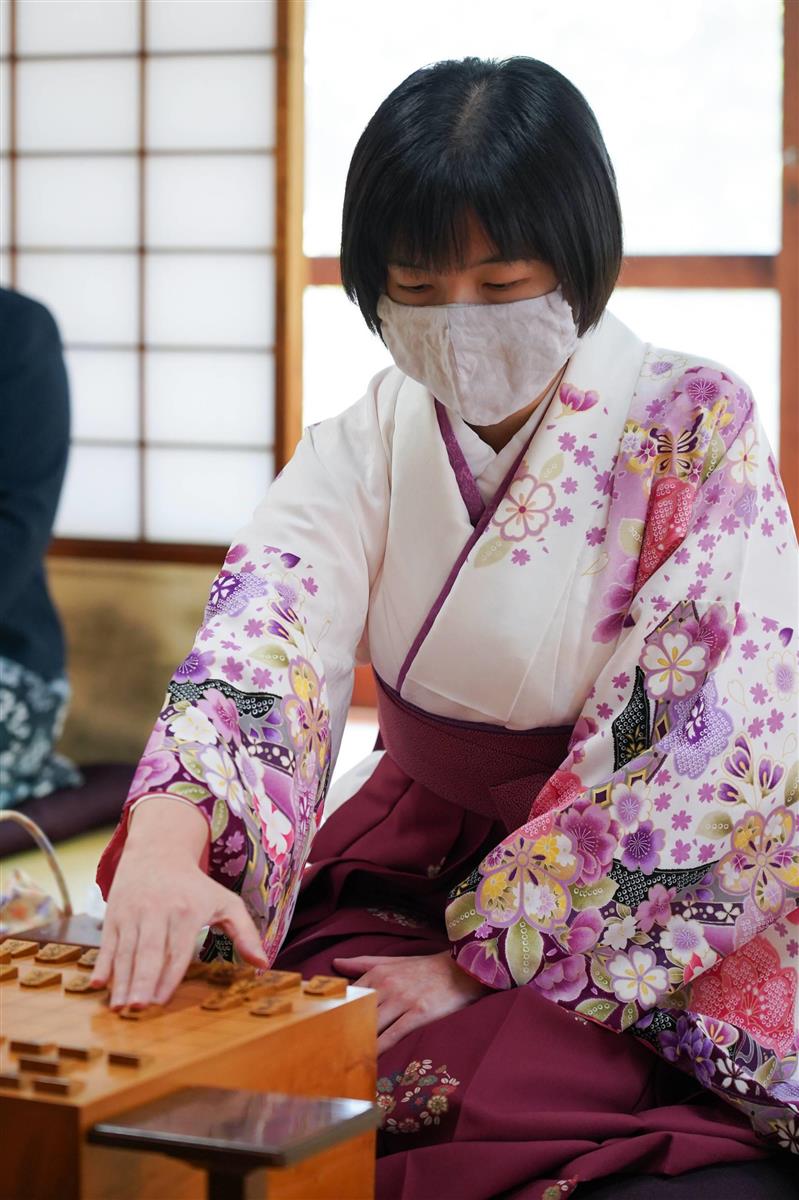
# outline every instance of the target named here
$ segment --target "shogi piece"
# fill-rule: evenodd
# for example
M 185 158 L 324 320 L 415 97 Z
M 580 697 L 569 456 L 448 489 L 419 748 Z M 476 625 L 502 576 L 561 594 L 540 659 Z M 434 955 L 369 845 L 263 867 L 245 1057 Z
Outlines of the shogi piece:
M 0 945 L 0 954 L 9 954 L 12 959 L 36 954 L 39 949 L 39 943 L 16 939 L 6 939 Z
M 43 1075 L 57 1075 L 61 1073 L 63 1065 L 62 1061 L 56 1057 L 50 1057 L 35 1055 L 21 1056 L 19 1060 L 19 1069 L 22 1071 L 34 1072 Z
M 336 997 L 344 997 L 347 993 L 348 979 L 322 975 L 315 975 L 305 983 L 303 989 L 306 994 L 327 998 Z
M 108 1052 L 108 1065 L 132 1068 L 139 1068 L 148 1063 L 150 1059 L 148 1055 L 132 1051 L 126 1051 L 119 1050 Z
M 228 986 L 235 983 L 253 979 L 255 975 L 255 969 L 251 966 L 243 966 L 223 960 L 216 960 L 205 966 L 202 976 L 208 982 L 216 986 Z
M 102 1052 L 100 1046 L 64 1045 L 58 1045 L 57 1052 L 60 1058 L 70 1060 L 85 1062 L 89 1062 L 99 1057 Z
M 234 1009 L 243 1005 L 247 999 L 247 992 L 243 990 L 237 990 L 229 989 L 225 991 L 209 997 L 201 1004 L 201 1008 L 206 1011 L 226 1011 Z
M 42 988 L 55 985 L 61 982 L 63 972 L 50 968 L 41 967 L 30 970 L 25 974 L 20 977 L 20 983 L 22 987 L 37 988 Z
M 32 1082 L 34 1092 L 67 1096 L 73 1095 L 81 1090 L 84 1086 L 83 1081 L 68 1077 L 53 1077 L 44 1076 L 33 1078 Z
M 293 1001 L 286 996 L 274 996 L 263 1000 L 254 1007 L 250 1009 L 250 1014 L 259 1017 L 269 1017 L 293 1011 Z
M 255 982 L 259 991 L 266 995 L 282 992 L 301 986 L 303 976 L 298 972 L 270 970 L 262 973 L 256 977 Z
M 18 968 L 16 964 L 9 962 L 0 964 L 0 982 L 10 981 L 16 979 L 18 975 Z
M 10 1070 L 5 1070 L 0 1073 L 0 1088 L 5 1088 L 19 1090 L 24 1086 L 24 1079 L 18 1072 Z
M 47 1055 L 52 1054 L 55 1049 L 54 1041 L 47 1040 L 12 1039 L 9 1044 L 9 1050 L 13 1053 L 29 1055 Z
M 75 974 L 68 977 L 64 984 L 64 991 L 71 994 L 102 994 L 106 989 L 93 987 L 91 983 L 91 977 L 84 974 Z
M 77 960 L 77 965 L 81 967 L 92 969 L 95 965 L 99 952 L 99 948 L 91 948 L 84 951 Z
M 40 948 L 35 957 L 37 962 L 52 964 L 59 964 L 76 961 L 83 955 L 83 947 L 56 943 L 48 943 Z
M 5 964 L 10 963 L 11 959 L 11 953 L 7 950 L 2 950 L 0 953 L 0 964 Z

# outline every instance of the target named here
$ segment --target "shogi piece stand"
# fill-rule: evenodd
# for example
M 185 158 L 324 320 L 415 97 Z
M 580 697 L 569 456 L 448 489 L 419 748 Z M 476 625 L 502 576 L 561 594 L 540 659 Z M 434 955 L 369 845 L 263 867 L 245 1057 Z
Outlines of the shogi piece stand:
M 188 1088 L 95 1125 L 88 1135 L 88 1141 L 104 1146 L 166 1155 L 207 1171 L 207 1200 L 264 1200 L 268 1197 L 266 1168 L 286 1168 L 374 1129 L 380 1123 L 381 1110 L 369 1101 L 211 1088 Z

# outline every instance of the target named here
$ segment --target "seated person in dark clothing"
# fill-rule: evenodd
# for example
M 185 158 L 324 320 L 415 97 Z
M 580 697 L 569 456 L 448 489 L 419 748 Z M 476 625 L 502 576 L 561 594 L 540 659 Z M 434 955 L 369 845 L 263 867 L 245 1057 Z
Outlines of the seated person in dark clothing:
M 72 763 L 52 752 L 63 723 L 69 697 L 63 632 L 48 589 L 43 560 L 50 538 L 65 471 L 69 444 L 69 390 L 58 329 L 50 313 L 40 303 L 10 290 L 0 289 L 0 808 L 12 807 L 32 796 L 42 796 L 62 787 L 78 786 L 82 778 Z

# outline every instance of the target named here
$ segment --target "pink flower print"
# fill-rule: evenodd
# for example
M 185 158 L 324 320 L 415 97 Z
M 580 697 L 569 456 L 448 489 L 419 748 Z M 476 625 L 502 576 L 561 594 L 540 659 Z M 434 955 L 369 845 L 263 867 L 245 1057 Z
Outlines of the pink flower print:
M 689 1006 L 705 1015 L 719 1018 L 750 1033 L 760 1044 L 786 1057 L 793 1049 L 794 1029 L 794 1012 L 797 988 L 797 972 L 794 966 L 782 966 L 777 952 L 763 936 L 757 936 L 692 982 Z
M 764 632 L 776 632 L 779 627 L 779 623 L 772 618 L 764 617 L 761 620 L 761 624 Z
M 552 514 L 553 518 L 553 521 L 564 527 L 573 522 L 573 515 L 571 509 L 567 506 L 556 508 Z
M 530 556 L 527 550 L 523 548 L 516 548 L 512 551 L 511 560 L 514 565 L 524 565 L 530 561 Z
M 245 544 L 237 543 L 230 548 L 225 558 L 225 562 L 232 565 L 240 561 L 248 555 L 248 549 Z
M 578 866 L 578 860 L 572 850 L 571 839 L 556 831 L 533 840 L 521 834 L 513 835 L 480 864 L 482 877 L 475 894 L 475 910 L 497 927 L 504 928 L 513 924 L 521 917 L 539 929 L 551 929 L 564 923 L 571 910 L 571 897 L 566 884 L 573 882 Z
M 594 478 L 595 480 L 595 490 L 602 495 L 610 495 L 613 490 L 613 475 L 611 470 L 604 470 L 606 471 L 596 473 Z
M 207 679 L 209 674 L 209 669 L 214 662 L 215 656 L 213 652 L 201 652 L 194 648 L 177 668 L 173 677 L 179 682 L 191 681 L 196 682 L 201 682 Z
M 621 862 L 630 871 L 640 870 L 644 875 L 651 875 L 660 862 L 660 853 L 665 843 L 665 832 L 661 829 L 655 830 L 652 821 L 643 821 L 636 830 L 622 837 L 621 844 L 623 851 Z
M 241 733 L 238 714 L 235 703 L 216 689 L 209 689 L 197 703 L 197 707 L 208 716 L 225 742 L 234 742 L 238 745 L 241 741 Z
M 693 404 L 705 409 L 712 409 L 717 400 L 722 396 L 729 394 L 729 386 L 722 373 L 707 367 L 703 367 L 696 369 L 692 369 L 685 373 L 677 385 L 677 391 L 685 394 L 689 397 Z
M 223 663 L 221 668 L 222 672 L 230 682 L 237 682 L 241 680 L 243 673 L 243 665 L 232 658 L 232 656 L 228 656 L 227 660 Z
M 585 535 L 586 540 L 590 546 L 594 547 L 599 545 L 605 540 L 606 534 L 606 530 L 596 526 L 588 530 Z
M 621 951 L 617 952 L 607 965 L 616 998 L 625 1003 L 636 1002 L 646 1009 L 653 1006 L 668 987 L 668 976 L 665 968 L 658 966 L 653 952 L 645 947 L 634 946 L 629 953 Z
M 574 459 L 577 464 L 581 466 L 589 466 L 594 456 L 594 451 L 585 444 L 575 451 L 574 455 Z
M 600 879 L 612 862 L 614 851 L 618 842 L 618 826 L 607 811 L 587 797 L 580 797 L 561 813 L 558 823 L 560 830 L 571 838 L 574 853 L 578 861 L 577 871 L 574 882 L 578 884 L 590 884 Z
M 560 386 L 559 397 L 562 407 L 562 415 L 572 414 L 587 411 L 596 405 L 599 400 L 599 395 L 596 391 L 590 390 L 582 391 L 570 384 L 565 383 Z
M 706 590 L 706 585 L 700 581 L 694 581 L 686 590 L 686 599 L 695 601 L 701 599 Z
M 302 584 L 304 588 L 311 596 L 315 596 L 318 591 L 318 586 L 315 581 L 314 578 L 310 576 L 302 579 Z
M 572 761 L 575 765 L 582 761 L 584 757 L 582 747 L 597 731 L 598 727 L 596 721 L 589 717 L 580 716 L 575 724 L 570 737 L 568 749 L 572 757 Z
M 708 803 L 712 802 L 714 794 L 713 784 L 706 782 L 699 787 L 698 792 L 698 796 L 701 803 Z
M 637 910 L 636 915 L 639 926 L 642 931 L 648 933 L 655 925 L 666 926 L 671 916 L 671 903 L 676 893 L 676 888 L 666 889 L 662 884 L 655 884 L 649 891 L 646 900 L 642 901 Z
M 613 713 L 613 710 L 607 702 L 601 702 L 597 707 L 597 713 L 600 718 L 604 720 L 609 720 Z
M 651 807 L 647 794 L 647 783 L 643 780 L 637 780 L 631 784 L 622 782 L 614 784 L 611 794 L 611 808 L 618 825 L 623 833 L 630 833 L 637 829 L 642 820 L 646 820 L 651 815 Z
M 759 650 L 759 646 L 751 639 L 747 639 L 741 646 L 741 652 L 744 659 L 750 661 L 755 658 Z
M 565 452 L 573 450 L 576 444 L 576 437 L 571 433 L 562 433 L 558 439 L 560 449 Z
M 773 535 L 774 529 L 774 525 L 769 520 L 764 518 L 760 525 L 761 532 L 763 536 L 769 538 Z
M 787 522 L 787 511 L 784 506 L 781 505 L 776 508 L 775 513 L 777 519 L 781 525 L 785 525 Z
M 757 717 L 752 719 L 747 726 L 747 731 L 751 737 L 758 738 L 762 735 L 764 728 L 764 722 L 762 718 Z
M 769 716 L 767 719 L 767 724 L 769 729 L 772 734 L 775 734 L 782 729 L 784 721 L 784 714 L 775 708 L 772 708 Z
M 677 839 L 672 853 L 673 861 L 679 865 L 687 861 L 690 856 L 690 845 L 680 839 Z
M 267 689 L 273 687 L 273 678 L 271 673 L 268 669 L 259 667 L 253 670 L 253 682 L 255 687 L 259 689 Z
M 247 621 L 244 627 L 244 630 L 248 638 L 257 638 L 262 636 L 264 628 L 264 623 L 263 621 L 252 618 Z
M 534 476 L 527 474 L 517 477 L 511 484 L 506 495 L 501 502 L 493 519 L 493 523 L 499 530 L 500 536 L 506 541 L 521 541 L 529 536 L 540 533 L 549 521 L 548 512 L 555 503 L 555 494 L 549 483 L 540 483 Z
M 679 965 L 686 966 L 695 954 L 704 960 L 710 949 L 699 921 L 689 920 L 676 913 L 669 920 L 665 932 L 660 935 L 660 945 L 669 952 L 669 957 Z
M 172 752 L 165 750 L 158 750 L 144 754 L 140 760 L 133 778 L 129 791 L 129 797 L 137 797 L 151 790 L 162 786 L 174 777 L 178 769 L 178 760 Z
M 590 908 L 578 912 L 575 918 L 557 934 L 558 940 L 570 953 L 583 955 L 594 948 L 604 930 L 604 921 L 598 909 Z
M 563 480 L 562 486 L 563 490 L 566 494 L 571 495 L 577 491 L 578 485 L 576 480 L 570 476 Z
M 637 563 L 633 558 L 623 560 L 617 569 L 614 581 L 602 597 L 603 604 L 610 613 L 598 623 L 592 634 L 592 640 L 604 643 L 614 641 L 620 633 L 632 598 L 637 568 Z
M 768 693 L 765 687 L 761 683 L 757 683 L 750 688 L 750 693 L 755 704 L 764 704 L 768 697 Z
M 624 690 L 628 685 L 630 681 L 630 677 L 627 672 L 623 672 L 613 677 L 612 682 L 613 686 L 619 690 Z
M 749 896 L 759 912 L 772 916 L 778 915 L 784 906 L 786 887 L 792 890 L 799 888 L 799 848 L 794 843 L 795 820 L 792 813 L 786 808 L 775 809 L 766 819 L 760 812 L 751 811 L 733 829 L 731 836 L 732 849 L 720 861 L 717 869 L 720 886 L 731 895 Z
M 671 821 L 673 830 L 677 830 L 684 831 L 690 827 L 690 817 L 685 809 L 681 809 L 680 811 L 672 815 Z
M 311 663 L 301 657 L 290 662 L 289 677 L 292 691 L 283 698 L 283 708 L 292 740 L 296 748 L 301 778 L 307 783 L 320 777 L 328 758 L 330 741 L 329 715 L 323 700 L 320 681 Z
M 705 644 L 694 643 L 687 634 L 679 630 L 666 630 L 657 634 L 646 644 L 640 663 L 645 675 L 646 690 L 652 697 L 659 700 L 685 697 L 695 691 L 700 685 L 699 677 L 706 669 L 708 654 Z
M 566 1002 L 575 1000 L 587 985 L 586 960 L 584 954 L 575 954 L 544 967 L 531 982 L 536 989 L 549 999 L 556 1002 Z

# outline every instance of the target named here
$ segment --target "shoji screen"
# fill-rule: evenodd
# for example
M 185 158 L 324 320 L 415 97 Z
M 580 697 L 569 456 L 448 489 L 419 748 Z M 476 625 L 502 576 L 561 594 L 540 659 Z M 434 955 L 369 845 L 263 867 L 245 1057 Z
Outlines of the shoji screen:
M 74 445 L 56 532 L 63 538 L 126 542 L 132 550 L 159 543 L 225 544 L 264 493 L 275 469 L 276 278 L 277 2 L 257 0 L 2 0 L 0 259 L 1 281 L 48 304 L 62 331 L 72 389 Z

